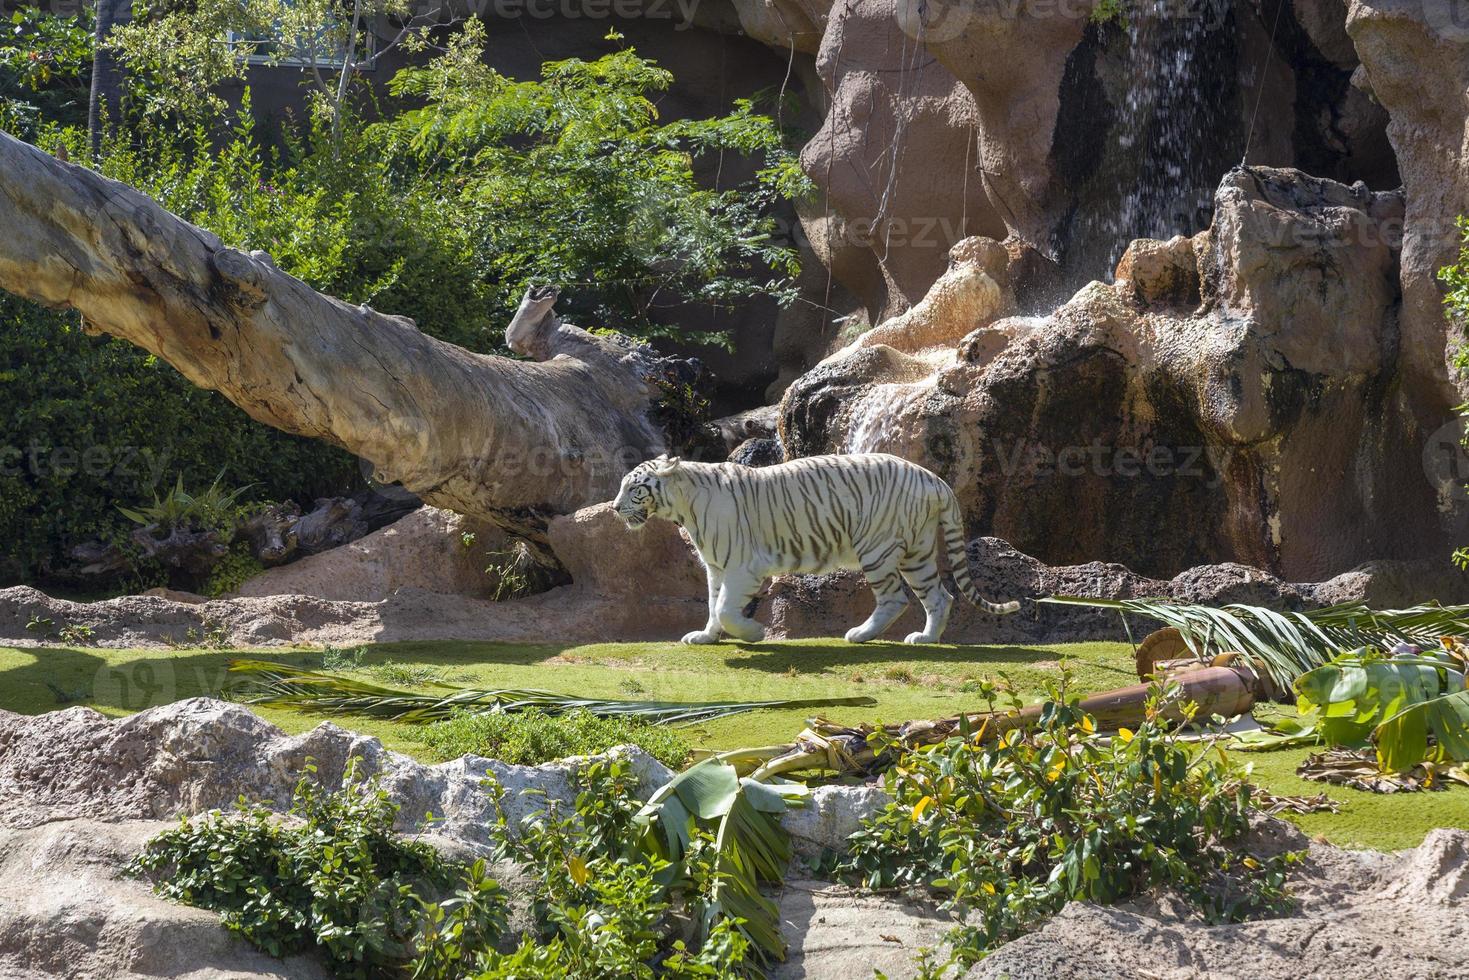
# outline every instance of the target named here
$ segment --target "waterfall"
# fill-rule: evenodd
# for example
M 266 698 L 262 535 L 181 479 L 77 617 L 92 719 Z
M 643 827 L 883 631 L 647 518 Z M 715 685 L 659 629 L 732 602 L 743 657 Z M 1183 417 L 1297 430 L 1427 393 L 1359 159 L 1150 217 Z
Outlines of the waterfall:
M 1238 45 L 1231 0 L 1135 0 L 1124 5 L 1124 20 L 1095 27 L 1094 75 L 1081 84 L 1101 85 L 1107 105 L 1106 119 L 1088 128 L 1106 125 L 1101 147 L 1080 145 L 1071 150 L 1076 165 L 1089 170 L 1078 183 L 1077 207 L 1059 249 L 1065 265 L 1081 279 L 1109 278 L 1131 239 L 1193 234 L 1210 224 L 1213 191 L 1222 175 L 1238 158 L 1242 139 L 1236 71 Z

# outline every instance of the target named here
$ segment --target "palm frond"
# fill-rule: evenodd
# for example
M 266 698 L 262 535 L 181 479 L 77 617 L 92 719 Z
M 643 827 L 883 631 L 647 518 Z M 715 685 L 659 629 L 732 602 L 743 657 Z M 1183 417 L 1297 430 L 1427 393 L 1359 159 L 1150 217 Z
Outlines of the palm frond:
M 232 693 L 243 703 L 335 714 L 356 714 L 410 723 L 427 723 L 443 720 L 459 712 L 514 712 L 534 709 L 553 715 L 579 710 L 603 717 L 626 717 L 657 724 L 682 725 L 701 723 L 764 708 L 807 708 L 833 706 L 873 706 L 874 699 L 863 697 L 754 701 L 695 702 L 614 700 L 568 696 L 538 689 L 476 689 L 450 688 L 446 694 L 413 692 L 389 688 L 340 674 L 314 671 L 268 661 L 230 660 L 229 670 L 250 680 Z
M 1395 610 L 1374 610 L 1357 601 L 1301 612 L 1281 612 L 1241 603 L 1215 607 L 1156 599 L 1107 599 L 1056 595 L 1039 601 L 1062 605 L 1076 605 L 1115 610 L 1125 618 L 1129 614 L 1156 620 L 1179 631 L 1192 651 L 1206 659 L 1225 652 L 1240 652 L 1283 689 L 1289 689 L 1296 677 L 1325 664 L 1343 652 L 1362 647 L 1390 648 L 1403 641 L 1423 648 L 1436 647 L 1443 636 L 1469 637 L 1469 605 L 1442 606 L 1436 603 Z

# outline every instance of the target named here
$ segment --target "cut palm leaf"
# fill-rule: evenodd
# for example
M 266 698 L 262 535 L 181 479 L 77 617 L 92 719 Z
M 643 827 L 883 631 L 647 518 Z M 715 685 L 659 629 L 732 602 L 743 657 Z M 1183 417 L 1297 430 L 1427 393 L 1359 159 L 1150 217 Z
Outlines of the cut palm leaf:
M 1039 602 L 1116 610 L 1125 620 L 1128 614 L 1156 620 L 1178 630 L 1194 653 L 1205 660 L 1226 652 L 1238 652 L 1284 690 L 1298 677 L 1333 660 L 1344 651 L 1365 647 L 1390 649 L 1400 643 L 1410 643 L 1425 649 L 1438 646 L 1443 636 L 1469 637 L 1469 605 L 1441 606 L 1435 603 L 1397 610 L 1373 610 L 1361 603 L 1348 603 L 1302 612 L 1282 612 L 1238 603 L 1216 607 L 1154 599 L 1108 599 L 1054 595 Z
M 873 698 L 861 697 L 761 701 L 693 702 L 663 701 L 632 701 L 574 697 L 536 689 L 472 689 L 450 688 L 447 694 L 413 692 L 389 688 L 340 674 L 313 671 L 268 661 L 230 660 L 229 670 L 249 681 L 232 693 L 244 703 L 334 714 L 357 714 L 409 723 L 441 722 L 459 712 L 514 712 L 534 709 L 553 715 L 579 710 L 603 717 L 627 717 L 651 723 L 678 725 L 700 723 L 760 709 L 875 705 Z

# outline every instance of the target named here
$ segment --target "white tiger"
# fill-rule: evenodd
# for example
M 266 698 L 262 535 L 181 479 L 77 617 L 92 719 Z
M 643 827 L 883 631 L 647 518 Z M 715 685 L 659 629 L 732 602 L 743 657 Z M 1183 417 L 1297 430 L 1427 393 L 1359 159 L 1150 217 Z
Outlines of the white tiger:
M 941 539 L 958 589 L 973 603 L 994 614 L 1016 612 L 1018 602 L 992 603 L 980 596 L 969 575 L 961 512 L 953 491 L 940 477 L 913 463 L 884 453 L 809 457 L 758 469 L 732 463 L 702 464 L 663 456 L 640 464 L 624 477 L 613 507 L 630 528 L 638 529 L 655 515 L 685 527 L 707 570 L 709 617 L 704 628 L 683 636 L 683 643 L 717 643 L 722 632 L 747 642 L 762 639 L 764 627 L 744 613 L 769 575 L 788 573 L 819 573 L 860 568 L 873 590 L 878 604 L 869 619 L 846 633 L 847 641 L 864 642 L 882 633 L 908 605 L 903 580 L 915 591 L 927 615 L 924 630 L 906 636 L 906 643 L 937 643 L 946 627 L 953 600 L 941 581 L 937 558 Z

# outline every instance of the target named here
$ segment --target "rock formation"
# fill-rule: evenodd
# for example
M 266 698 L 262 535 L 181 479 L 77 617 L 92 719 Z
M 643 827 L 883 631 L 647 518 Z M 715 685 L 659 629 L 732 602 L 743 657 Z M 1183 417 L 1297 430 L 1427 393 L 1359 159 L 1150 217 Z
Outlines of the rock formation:
M 329 723 L 290 737 L 239 705 L 194 698 L 114 721 L 83 707 L 31 717 L 0 712 L 0 873 L 8 886 L 0 907 L 0 974 L 24 980 L 94 976 L 133 980 L 164 975 L 199 980 L 318 980 L 328 974 L 310 954 L 272 960 L 224 928 L 213 914 L 160 900 L 121 869 L 149 837 L 175 826 L 174 816 L 230 807 L 239 795 L 281 810 L 309 759 L 326 788 L 335 788 L 350 757 L 400 805 L 400 827 L 459 857 L 487 854 L 493 810 L 482 780 L 492 774 L 506 790 L 504 804 L 512 824 L 548 800 L 570 800 L 572 761 L 520 767 L 470 755 L 432 767 L 384 749 L 377 739 L 356 735 Z M 1303 955 L 1329 975 L 1354 976 L 1367 961 L 1383 976 L 1458 976 L 1469 966 L 1464 944 L 1444 941 L 1469 927 L 1469 835 L 1460 830 L 1432 830 L 1419 847 L 1395 855 L 1347 851 L 1310 839 L 1289 824 L 1262 817 L 1244 846 L 1256 855 L 1296 849 L 1306 855 L 1289 882 L 1297 906 L 1287 914 L 1239 925 L 1208 926 L 1177 914 L 1167 893 L 1142 896 L 1120 908 L 1075 903 L 1037 931 L 997 950 L 971 977 L 1174 976 L 1182 959 L 1190 972 L 1220 973 L 1246 962 L 1252 976 L 1299 974 Z M 791 945 L 788 961 L 771 970 L 774 979 L 846 977 L 875 966 L 891 976 L 910 976 L 918 947 L 936 945 L 952 923 L 931 901 L 804 880 L 797 875 L 776 893 L 782 930 Z M 842 843 L 885 799 L 877 786 L 826 786 L 782 820 L 799 854 L 808 860 Z M 636 748 L 623 748 L 644 797 L 669 777 L 669 771 Z M 491 867 L 514 901 L 525 899 L 514 866 Z M 1430 914 L 1437 928 L 1422 929 L 1423 915 Z M 428 811 L 441 819 L 425 828 Z
M 1297 579 L 1324 578 L 1372 558 L 1409 558 L 1445 552 L 1436 488 L 1424 473 L 1422 449 L 1448 417 L 1423 388 L 1399 329 L 1396 230 L 1401 225 L 1403 198 L 1283 170 L 1237 167 L 1216 192 L 1214 225 L 1193 238 L 1134 242 L 1118 266 L 1114 284 L 1091 283 L 1048 317 L 1000 316 L 1006 304 L 954 303 L 958 283 L 1005 276 L 996 245 L 956 248 L 953 266 L 914 315 L 931 307 L 946 329 L 924 323 L 921 336 L 945 342 L 969 330 L 956 346 L 937 353 L 900 320 L 880 328 L 799 379 L 782 400 L 781 440 L 789 456 L 861 451 L 891 451 L 929 466 L 955 486 L 971 524 L 1053 564 L 1105 558 L 1157 576 L 1211 561 L 1237 561 Z

